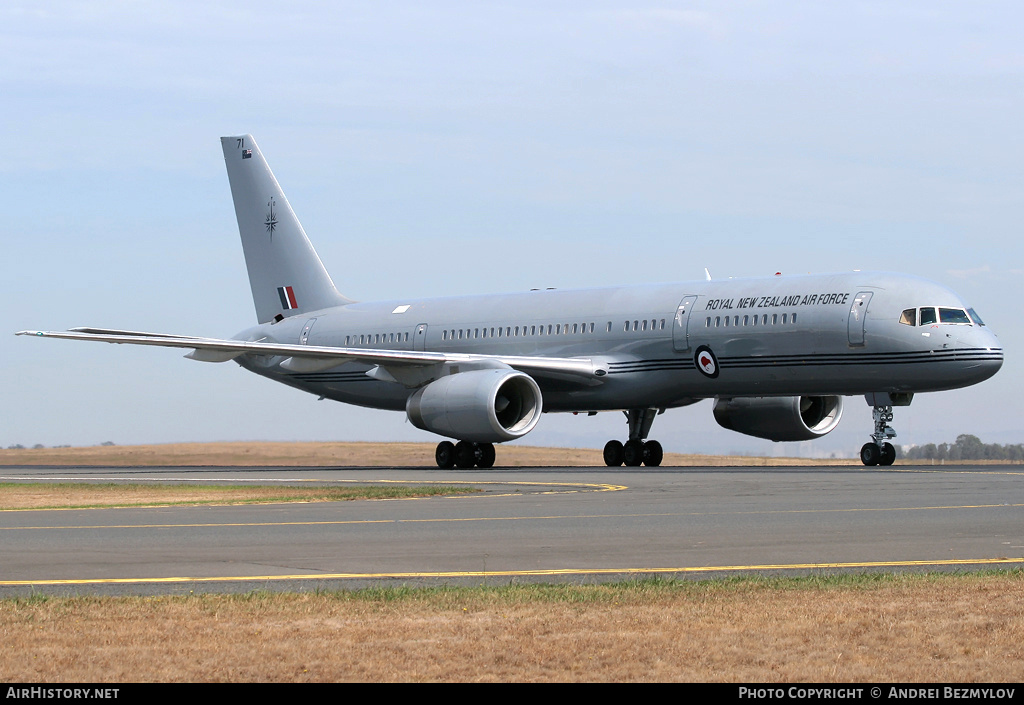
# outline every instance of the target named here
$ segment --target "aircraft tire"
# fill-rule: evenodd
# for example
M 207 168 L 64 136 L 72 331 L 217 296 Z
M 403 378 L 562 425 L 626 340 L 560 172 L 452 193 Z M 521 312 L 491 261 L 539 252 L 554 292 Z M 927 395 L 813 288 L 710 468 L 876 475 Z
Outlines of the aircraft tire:
M 455 445 L 449 441 L 443 441 L 438 444 L 435 453 L 435 461 L 439 468 L 446 469 L 452 469 L 455 465 Z
M 622 465 L 624 460 L 623 449 L 623 444 L 619 441 L 615 440 L 611 440 L 604 446 L 603 456 L 606 466 L 613 467 L 617 467 Z
M 894 446 L 886 441 L 882 447 L 878 464 L 882 466 L 890 466 L 894 463 L 896 456 L 896 452 Z
M 623 447 L 623 459 L 626 466 L 631 467 L 638 467 L 643 463 L 644 455 L 643 443 L 639 440 L 628 440 Z
M 878 465 L 881 458 L 881 451 L 876 443 L 872 442 L 867 443 L 861 448 L 860 455 L 862 462 L 865 466 L 874 466 Z
M 490 443 L 480 443 L 476 449 L 476 465 L 480 468 L 492 468 L 496 459 L 496 454 L 494 445 Z
M 454 454 L 454 462 L 455 466 L 461 469 L 468 469 L 474 467 L 477 461 L 476 452 L 476 444 L 465 441 L 460 441 L 455 445 Z
M 655 467 L 660 466 L 663 459 L 663 449 L 660 443 L 655 440 L 649 440 L 643 444 L 643 464 L 649 467 Z

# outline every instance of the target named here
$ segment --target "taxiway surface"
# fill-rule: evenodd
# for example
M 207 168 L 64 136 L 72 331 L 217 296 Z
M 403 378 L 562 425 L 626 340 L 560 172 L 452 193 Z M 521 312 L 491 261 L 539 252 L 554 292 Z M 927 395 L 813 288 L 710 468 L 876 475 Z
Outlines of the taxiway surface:
M 194 591 L 300 590 L 352 588 L 383 584 L 501 584 L 518 581 L 602 582 L 631 576 L 710 577 L 737 573 L 949 569 L 1024 566 L 1024 469 L 1020 466 L 942 467 L 895 466 L 884 470 L 843 467 L 721 468 L 516 468 L 468 471 L 406 468 L 160 468 L 10 467 L 0 469 L 0 482 L 31 481 L 379 484 L 388 483 L 470 484 L 482 491 L 471 496 L 322 503 L 0 512 L 0 595 L 49 594 L 170 594 Z

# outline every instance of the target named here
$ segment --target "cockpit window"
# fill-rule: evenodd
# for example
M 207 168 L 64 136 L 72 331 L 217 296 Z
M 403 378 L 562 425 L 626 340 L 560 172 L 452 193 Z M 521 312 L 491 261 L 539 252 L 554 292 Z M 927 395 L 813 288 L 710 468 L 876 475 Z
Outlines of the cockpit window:
M 971 321 L 966 312 L 962 309 L 944 308 L 939 308 L 940 321 L 943 323 L 970 324 Z
M 906 309 L 901 313 L 900 323 L 911 326 L 917 325 L 924 326 L 933 325 L 937 323 L 954 324 L 970 324 L 984 325 L 973 309 L 966 310 L 957 308 L 929 307 L 922 307 L 918 309 Z

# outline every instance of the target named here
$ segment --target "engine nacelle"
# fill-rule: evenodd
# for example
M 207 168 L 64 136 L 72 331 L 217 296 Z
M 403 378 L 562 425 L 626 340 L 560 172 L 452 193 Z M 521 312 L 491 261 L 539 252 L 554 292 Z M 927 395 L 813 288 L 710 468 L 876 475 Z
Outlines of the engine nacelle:
M 418 428 L 460 440 L 487 443 L 507 441 L 523 436 L 535 427 L 542 412 L 542 396 L 538 385 L 529 375 L 509 369 L 485 369 L 461 372 L 435 380 L 410 396 L 406 405 L 407 415 L 412 424 Z
M 716 400 L 714 408 L 715 420 L 724 428 L 745 434 L 776 441 L 796 441 L 809 440 L 823 436 L 834 429 L 840 421 L 843 407 L 842 396 L 802 396 L 798 397 L 741 397 Z

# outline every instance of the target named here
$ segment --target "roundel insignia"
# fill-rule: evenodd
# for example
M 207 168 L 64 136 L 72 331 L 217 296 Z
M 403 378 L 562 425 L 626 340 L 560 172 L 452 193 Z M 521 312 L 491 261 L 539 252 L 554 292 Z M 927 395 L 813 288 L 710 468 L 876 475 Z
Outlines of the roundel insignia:
M 699 346 L 696 351 L 694 360 L 697 368 L 701 373 L 710 378 L 717 378 L 719 374 L 719 367 L 717 359 L 711 349 L 707 346 Z

